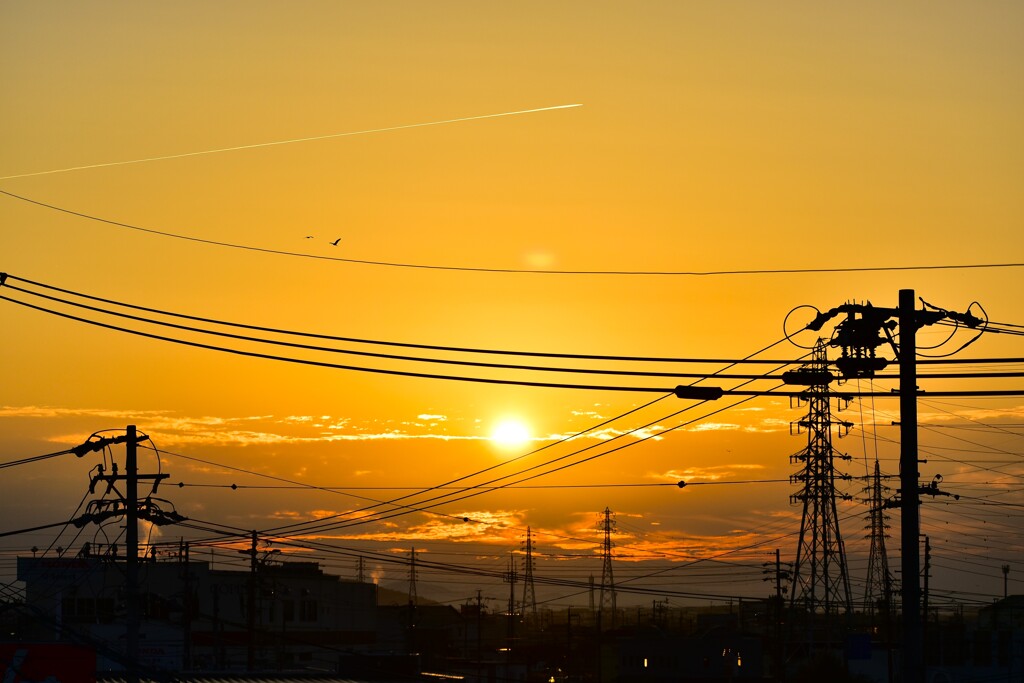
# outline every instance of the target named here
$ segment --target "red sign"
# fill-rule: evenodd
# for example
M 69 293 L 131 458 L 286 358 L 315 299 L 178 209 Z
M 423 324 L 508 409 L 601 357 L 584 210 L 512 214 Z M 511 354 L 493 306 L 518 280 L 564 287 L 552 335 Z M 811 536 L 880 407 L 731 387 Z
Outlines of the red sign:
M 9 683 L 96 683 L 96 652 L 83 646 L 58 643 L 0 643 L 0 682 Z

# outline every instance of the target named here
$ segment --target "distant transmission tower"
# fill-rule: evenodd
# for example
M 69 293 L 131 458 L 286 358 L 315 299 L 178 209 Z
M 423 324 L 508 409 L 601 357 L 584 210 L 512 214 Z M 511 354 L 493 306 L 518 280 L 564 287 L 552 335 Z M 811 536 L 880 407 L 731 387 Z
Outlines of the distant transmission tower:
M 833 426 L 842 437 L 853 424 L 833 419 L 830 400 L 835 396 L 828 387 L 833 375 L 829 372 L 825 343 L 819 339 L 812 353 L 812 360 L 785 381 L 806 386 L 798 401 L 809 403 L 807 416 L 791 425 L 791 432 L 798 434 L 806 428 L 808 439 L 806 448 L 791 457 L 791 462 L 802 464 L 801 472 L 791 476 L 791 482 L 803 484 L 802 492 L 790 497 L 792 503 L 803 502 L 803 509 L 799 543 L 793 572 L 791 607 L 804 609 L 808 615 L 823 614 L 827 617 L 843 612 L 852 613 L 849 581 L 843 541 L 840 531 L 836 503 L 834 459 L 850 460 L 850 456 L 836 453 L 832 445 Z
M 357 580 L 360 584 L 365 582 L 365 568 L 364 559 L 363 555 L 358 557 L 357 572 Z
M 418 598 L 417 596 L 416 563 L 416 552 L 414 547 L 412 546 L 410 554 L 409 583 L 408 596 L 408 604 L 411 606 L 416 606 Z
M 533 556 L 533 548 L 531 527 L 528 526 L 526 538 L 524 545 L 525 555 L 523 563 L 523 575 L 524 585 L 522 601 L 522 609 L 524 616 L 528 609 L 531 614 L 535 616 L 537 611 L 533 571 L 535 567 L 535 562 Z
M 874 474 L 871 485 L 865 489 L 869 496 L 869 510 L 870 548 L 865 596 L 865 607 L 872 615 L 876 609 L 886 614 L 892 606 L 893 584 L 888 562 L 885 543 L 888 516 L 884 514 L 884 492 L 889 489 L 882 485 L 879 462 L 875 459 Z
M 513 551 L 510 550 L 508 566 L 508 570 L 503 577 L 504 581 L 510 584 L 510 588 L 507 614 L 511 620 L 516 615 L 515 586 L 519 576 L 517 570 Z
M 603 513 L 603 518 L 599 526 L 603 533 L 602 556 L 603 560 L 600 593 L 600 613 L 610 610 L 613 625 L 614 623 L 616 608 L 616 596 L 612 566 L 612 544 L 611 535 L 615 525 L 610 509 L 606 507 Z

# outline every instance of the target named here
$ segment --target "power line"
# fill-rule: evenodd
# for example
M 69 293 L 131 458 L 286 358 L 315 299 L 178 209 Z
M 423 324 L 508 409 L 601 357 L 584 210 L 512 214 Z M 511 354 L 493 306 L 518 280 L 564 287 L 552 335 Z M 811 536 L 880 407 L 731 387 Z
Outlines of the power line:
M 636 412 L 642 408 L 648 407 L 668 397 L 666 395 L 652 401 L 644 405 L 630 410 L 615 418 L 611 418 L 580 432 L 573 436 L 564 438 L 558 441 L 525 454 L 505 463 L 500 463 L 484 469 L 476 473 L 464 476 L 444 483 L 445 486 L 471 478 L 519 460 L 533 454 L 544 450 L 549 447 L 562 443 L 579 436 Z M 597 447 L 596 444 L 575 451 L 544 463 L 538 464 L 515 473 L 502 476 L 484 483 L 481 485 L 489 485 L 512 477 L 521 475 L 534 470 L 575 456 Z M 614 437 L 611 441 L 616 440 L 625 436 L 650 427 L 664 419 L 669 419 L 689 410 L 701 403 L 694 404 L 663 418 L 651 422 L 618 435 Z M 452 500 L 450 494 L 445 494 L 431 498 L 426 501 L 421 501 L 417 504 L 421 505 L 425 502 L 431 502 L 448 498 L 444 502 L 448 503 L 462 500 L 480 494 L 478 493 L 461 496 Z M 558 468 L 514 482 L 503 484 L 502 488 L 506 487 L 512 484 L 528 481 L 537 477 L 555 472 L 564 469 L 565 465 Z M 765 352 L 777 345 L 782 343 L 783 339 L 774 342 L 748 355 L 747 359 Z M 591 456 L 578 461 L 567 466 L 576 465 L 615 451 L 620 449 L 616 448 L 594 456 Z M 395 500 L 404 500 L 417 495 L 422 495 L 428 493 L 434 489 L 428 489 L 418 494 L 411 494 Z M 304 526 L 304 522 L 280 527 L 275 530 L 300 526 Z M 345 514 L 352 514 L 356 512 L 364 512 L 369 510 L 376 506 L 369 508 L 364 508 L 360 510 L 352 511 Z M 726 407 L 717 411 L 713 411 L 710 416 L 726 409 Z M 668 430 L 669 432 L 684 425 L 678 425 Z M 319 520 L 318 527 L 323 527 L 323 520 Z M 751 379 L 738 386 L 750 383 Z M 647 440 L 648 439 L 644 438 L 635 443 Z M 745 399 L 736 404 L 744 402 L 750 399 Z M 396 515 L 394 514 L 384 518 L 386 519 Z M 441 504 L 436 502 L 432 507 Z M 470 490 L 469 486 L 464 490 Z M 358 519 L 354 523 L 360 523 Z M 340 515 L 335 515 L 332 517 L 337 517 Z M 706 415 L 701 418 L 696 419 L 703 419 Z
M 0 299 L 31 309 L 94 326 L 146 338 L 241 356 L 319 367 L 387 375 L 489 384 L 598 391 L 620 391 L 670 394 L 679 391 L 681 387 L 653 387 L 577 384 L 448 375 L 348 365 L 268 354 L 207 344 L 150 333 L 88 319 L 0 295 Z M 940 397 L 1023 396 L 1024 389 L 1002 390 L 950 391 L 928 391 L 929 396 Z M 802 392 L 792 391 L 725 390 L 720 394 L 712 388 L 708 388 L 709 394 L 740 396 L 799 396 Z M 848 396 L 864 396 L 899 397 L 895 392 L 842 392 Z M 694 387 L 682 387 L 687 390 L 700 388 Z
M 58 527 L 65 527 L 70 524 L 74 523 L 77 519 L 70 519 L 65 521 L 47 524 L 5 532 L 0 532 L 0 537 L 5 537 L 27 533 L 40 530 Z
M 591 374 L 638 377 L 707 378 L 707 373 L 687 373 L 556 367 L 470 361 L 389 354 L 311 345 L 223 332 L 141 317 L 88 305 L 24 289 L 16 286 L 5 285 L 11 290 L 99 313 L 144 323 L 242 341 L 282 346 L 295 349 L 362 356 L 382 359 L 496 369 L 577 374 Z M 1013 378 L 1024 377 L 1024 371 L 1009 372 L 969 373 L 934 373 L 918 375 L 919 379 L 982 378 Z M 783 379 L 782 375 L 716 373 L 717 377 L 728 379 Z M 207 319 L 203 319 L 211 323 L 241 327 L 251 327 Z M 892 379 L 899 375 L 877 375 L 877 379 Z M 160 312 L 166 315 L 188 318 L 192 317 Z M 488 353 L 513 353 L 488 350 Z M 746 359 L 738 363 L 752 362 Z M 302 334 L 293 332 L 287 334 Z
M 741 404 L 754 398 L 749 397 L 694 419 L 679 424 L 662 431 L 584 458 L 527 476 L 499 487 L 503 488 L 544 476 L 597 459 L 664 434 Z M 300 533 L 341 529 L 389 519 L 406 514 L 402 512 L 393 512 L 386 515 L 370 515 L 334 524 L 318 524 L 314 526 L 304 526 Z M 418 504 L 431 503 L 423 508 L 430 509 L 443 504 L 450 504 L 478 496 L 489 491 L 480 491 L 474 485 L 463 490 L 472 492 L 453 498 L 451 493 L 418 502 Z M 604 444 L 595 444 L 541 464 L 485 482 L 484 486 L 513 477 L 520 476 L 529 472 L 575 456 Z M 616 436 L 613 440 L 649 427 L 656 423 L 680 414 L 694 407 L 690 406 L 665 417 Z M 301 526 L 309 523 L 295 523 L 274 529 L 276 530 Z
M 746 358 L 742 359 L 692 358 L 563 353 L 508 350 L 413 343 L 329 335 L 254 325 L 196 316 L 133 304 L 83 293 L 31 280 L 7 273 L 0 273 L 0 287 L 8 280 L 17 281 L 80 298 L 112 305 L 171 317 L 223 326 L 277 334 L 351 343 L 465 353 L 584 360 L 670 363 L 719 364 L 770 364 L 783 365 L 789 363 L 796 364 L 801 361 Z M 36 296 L 44 296 L 33 292 L 17 289 Z M 1024 362 L 1024 358 L 1016 360 Z
M 63 455 L 70 454 L 74 452 L 71 448 L 66 450 L 40 455 L 24 458 L 18 460 L 8 461 L 0 464 L 0 469 L 5 469 L 11 467 L 43 461 L 49 459 Z
M 297 331 L 235 322 L 197 316 L 144 306 L 92 295 L 32 280 L 7 273 L 0 273 L 0 287 L 8 280 L 22 282 L 30 285 L 84 299 L 164 316 L 228 327 L 292 336 L 351 343 L 465 353 L 584 360 L 672 363 L 715 364 L 800 364 L 802 360 L 757 359 L 749 356 L 743 359 L 693 358 L 544 352 L 465 347 L 379 340 Z M 918 364 L 1003 364 L 1024 363 L 1024 358 L 983 358 L 979 359 L 920 359 Z M 12 289 L 31 295 L 121 317 L 131 317 L 105 309 L 94 308 L 20 288 L 7 285 L 8 289 Z M 165 324 L 151 319 L 132 318 L 156 324 Z M 729 376 L 733 378 L 749 378 L 749 376 Z
M 741 480 L 690 482 L 609 483 L 597 484 L 563 484 L 508 486 L 483 486 L 473 487 L 484 491 L 493 490 L 542 490 L 628 488 L 669 487 L 680 488 L 703 485 L 724 485 L 747 484 L 789 483 L 789 479 L 763 479 L 759 480 Z M 309 485 L 259 485 L 194 483 L 182 481 L 171 485 L 181 488 L 211 488 L 241 490 L 302 490 L 310 488 Z M 422 491 L 424 487 L 418 486 L 325 486 L 315 488 L 326 491 L 384 491 L 388 490 L 403 491 Z M 455 490 L 464 491 L 467 487 L 447 486 L 435 486 L 430 490 Z M 212 465 L 221 466 L 217 463 L 195 459 Z
M 382 504 L 382 502 L 368 497 L 347 493 L 342 489 L 336 489 L 310 484 L 305 484 L 281 477 L 252 471 L 220 463 L 216 463 L 191 456 L 161 449 L 160 453 L 225 468 L 253 475 L 283 482 L 306 489 L 313 489 L 348 496 L 362 500 Z M 437 516 L 449 518 L 464 522 L 472 521 L 467 518 L 430 511 L 412 506 L 398 506 L 405 507 L 412 511 L 426 512 Z M 140 445 L 143 449 L 148 447 Z
M 240 356 L 265 359 L 319 367 L 387 375 L 492 384 L 539 387 L 546 388 L 581 389 L 599 391 L 616 391 L 647 392 L 671 394 L 676 388 L 660 387 L 631 387 L 541 382 L 475 377 L 455 376 L 346 365 L 253 352 L 206 344 L 149 333 L 87 319 L 21 301 L 0 295 L 0 299 L 42 312 L 94 326 L 152 339 L 169 342 L 190 347 L 223 352 Z
M 110 225 L 166 237 L 222 247 L 282 256 L 365 265 L 399 268 L 489 273 L 559 275 L 642 276 L 688 276 L 692 277 L 750 275 L 870 272 L 1004 268 L 1023 267 L 1024 263 L 952 264 L 930 265 L 853 267 L 847 268 L 759 269 L 700 271 L 583 270 L 493 268 L 394 262 L 355 259 L 293 252 L 200 238 L 167 231 L 157 230 L 75 211 L 6 191 L 0 190 L 1 195 L 74 216 Z
M 472 474 L 463 476 L 444 483 L 442 486 L 446 486 L 472 478 L 512 463 L 556 445 L 563 443 L 597 429 L 652 405 L 668 397 L 667 395 L 653 400 L 642 406 L 636 407 L 616 417 L 608 419 L 576 434 L 564 438 L 540 448 L 534 450 L 508 461 L 491 466 Z M 551 464 L 582 453 L 596 447 L 596 444 L 582 449 L 578 449 L 573 452 L 550 461 L 545 464 Z M 486 482 L 482 485 L 488 485 L 507 478 L 520 475 L 545 465 L 541 464 L 526 469 L 519 472 L 508 475 Z M 784 341 L 778 340 L 746 356 L 748 359 L 759 354 L 763 353 Z M 611 440 L 613 441 L 626 435 L 651 426 L 661 420 L 656 420 L 640 427 L 634 429 L 618 435 Z M 417 495 L 422 495 L 436 489 L 436 487 L 415 494 L 411 494 L 395 500 L 404 500 Z M 447 494 L 429 499 L 424 502 L 430 502 L 447 497 L 451 494 Z M 667 419 L 686 411 L 694 406 L 689 407 L 675 413 L 662 419 Z M 352 512 L 362 512 L 368 510 L 364 508 L 365 509 Z M 501 488 L 507 487 L 511 484 L 504 484 Z M 455 500 L 461 500 L 468 496 L 464 496 Z M 585 462 L 589 458 L 579 462 Z M 527 480 L 534 478 L 530 476 Z M 463 490 L 469 490 L 469 486 L 467 488 Z
M 620 376 L 702 378 L 707 377 L 705 373 L 651 372 L 620 370 L 534 366 L 398 355 L 295 343 L 223 332 L 152 319 L 109 310 L 35 292 L 7 284 L 7 289 L 94 312 L 144 323 L 242 341 L 267 344 L 297 349 L 362 356 L 382 359 L 467 366 L 485 368 L 567 373 L 616 375 Z M 719 377 L 741 379 L 762 378 L 762 375 L 732 374 Z M 1015 374 L 1006 373 L 998 376 L 1024 376 L 1023 372 Z M 237 325 L 210 320 L 210 322 L 222 325 Z M 950 377 L 964 377 L 961 373 Z M 462 350 L 477 353 L 466 348 Z
M 289 533 L 290 537 L 296 534 L 306 534 L 314 532 L 323 532 L 373 522 L 378 522 L 406 514 L 409 510 L 414 509 L 418 511 L 425 512 L 440 505 L 459 501 L 482 494 L 490 490 L 480 490 L 480 485 L 462 489 L 463 492 L 473 490 L 474 492 L 452 499 L 450 494 L 441 495 L 424 501 L 419 501 L 415 507 L 410 505 L 395 505 L 395 507 L 403 508 L 402 512 L 391 512 L 390 514 L 382 516 L 376 515 L 375 516 L 369 515 L 344 522 L 325 524 L 324 521 L 330 519 L 366 511 L 373 508 L 364 508 L 324 518 L 282 526 L 264 530 L 261 534 L 272 534 L 279 539 L 279 533 L 285 529 L 292 529 Z M 518 483 L 546 475 L 565 468 L 577 465 L 582 463 L 611 453 L 639 443 L 653 437 L 646 437 L 637 441 L 576 461 L 545 472 L 538 473 L 512 483 Z M 507 475 L 486 483 L 489 484 L 504 479 L 526 473 L 532 470 L 572 456 L 595 447 L 596 446 L 592 446 L 556 459 L 547 463 L 543 463 L 532 467 L 517 473 Z M 671 428 L 668 431 L 676 429 L 727 409 L 734 406 L 727 406 L 711 413 L 694 419 Z M 247 537 L 249 532 L 239 529 L 231 534 L 240 538 Z M 561 536 L 554 534 L 555 537 L 577 541 L 584 540 L 579 538 Z M 274 479 L 279 479 L 281 478 L 268 475 L 259 475 Z M 673 554 L 662 551 L 657 554 L 660 554 L 668 556 Z M 748 398 L 738 402 L 734 405 L 745 402 L 752 399 Z M 674 413 L 678 414 L 690 409 L 690 407 Z M 467 518 L 461 518 L 461 521 L 467 522 L 472 521 Z M 393 504 L 398 500 L 402 500 L 410 496 L 406 496 L 390 503 Z M 505 488 L 512 484 L 507 484 L 499 488 Z M 644 427 L 633 429 L 632 431 L 636 431 Z M 439 502 L 434 502 L 444 498 L 448 498 Z M 227 528 L 234 528 L 223 525 L 218 525 Z M 310 485 L 310 488 L 321 488 Z M 432 503 L 428 506 L 423 504 L 425 503 Z M 450 517 L 459 518 L 456 516 L 447 515 Z M 295 527 L 304 527 L 299 529 Z M 550 533 L 546 535 L 554 535 Z

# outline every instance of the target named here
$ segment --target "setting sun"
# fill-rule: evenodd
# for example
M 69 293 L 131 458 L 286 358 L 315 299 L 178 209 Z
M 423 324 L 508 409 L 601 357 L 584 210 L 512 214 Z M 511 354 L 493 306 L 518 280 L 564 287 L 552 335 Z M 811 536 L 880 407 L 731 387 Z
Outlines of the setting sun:
M 491 441 L 500 447 L 509 449 L 520 447 L 529 441 L 531 437 L 531 430 L 525 423 L 517 419 L 504 419 L 497 424 L 492 431 L 490 437 Z

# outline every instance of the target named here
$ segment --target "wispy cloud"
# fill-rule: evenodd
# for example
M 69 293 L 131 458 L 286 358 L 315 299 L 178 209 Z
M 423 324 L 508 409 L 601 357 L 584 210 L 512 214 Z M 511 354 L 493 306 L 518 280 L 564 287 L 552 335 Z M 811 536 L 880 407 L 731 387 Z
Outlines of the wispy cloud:
M 539 440 L 588 439 L 604 441 L 627 435 L 629 438 L 642 439 L 650 438 L 654 440 L 659 440 L 663 438 L 658 434 L 666 429 L 658 424 L 653 426 L 639 429 L 633 431 L 609 427 L 580 434 L 574 432 L 559 434 L 551 434 Z
M 674 469 L 661 473 L 652 473 L 647 476 L 654 479 L 673 482 L 683 480 L 690 482 L 695 480 L 704 481 L 720 481 L 734 478 L 740 473 L 764 470 L 765 466 L 758 464 L 753 464 L 733 463 L 735 464 L 718 465 L 706 467 L 690 467 L 682 469 Z
M 303 536 L 308 539 L 387 542 L 398 543 L 438 541 L 506 545 L 518 541 L 526 524 L 523 511 L 495 510 L 488 511 L 476 510 L 452 514 L 444 517 L 432 517 L 424 521 L 406 525 L 386 524 L 384 529 L 375 529 L 350 533 L 331 533 Z
M 732 423 L 725 423 L 703 422 L 690 427 L 689 431 L 699 432 L 708 431 L 736 431 L 741 429 L 740 425 Z
M 1018 421 L 1024 417 L 1024 406 L 1008 406 L 1004 407 L 970 409 L 958 408 L 955 412 L 929 411 L 926 407 L 919 412 L 919 419 L 921 423 L 962 423 L 977 422 L 991 424 L 996 427 L 1000 421 L 1009 420 Z
M 88 417 L 114 419 L 121 421 L 143 417 L 150 418 L 161 417 L 170 414 L 170 411 L 154 411 L 124 410 L 93 408 L 71 408 L 48 406 L 6 406 L 0 406 L 0 418 L 49 418 L 72 417 Z
M 51 420 L 60 425 L 60 431 L 43 437 L 52 442 L 80 443 L 89 437 L 91 431 L 68 431 L 68 420 L 77 420 L 76 424 L 99 422 L 105 427 L 134 422 L 142 432 L 151 436 L 158 447 L 171 448 L 183 445 L 238 446 L 308 444 L 359 441 L 438 440 L 443 441 L 487 441 L 489 437 L 468 426 L 466 433 L 449 430 L 450 418 L 443 414 L 419 413 L 414 420 L 366 420 L 357 422 L 350 418 L 325 415 L 306 415 L 184 416 L 168 410 L 145 411 L 93 408 L 70 408 L 50 406 L 1 406 L 0 419 Z
M 781 418 L 764 417 L 754 422 L 745 424 L 726 422 L 701 422 L 690 426 L 685 429 L 691 432 L 707 432 L 711 431 L 757 433 L 773 433 L 789 429 L 790 420 Z

